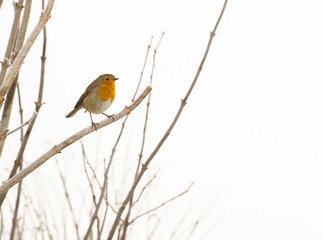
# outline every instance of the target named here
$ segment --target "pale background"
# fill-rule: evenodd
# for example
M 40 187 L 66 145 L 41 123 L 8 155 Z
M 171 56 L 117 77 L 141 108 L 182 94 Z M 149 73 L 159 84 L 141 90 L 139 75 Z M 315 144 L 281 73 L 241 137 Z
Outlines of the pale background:
M 323 115 L 322 108 L 323 70 L 323 28 L 322 1 L 278 0 L 230 0 L 201 75 L 184 111 L 171 135 L 156 157 L 153 169 L 161 168 L 160 176 L 155 186 L 157 196 L 164 200 L 185 189 L 191 182 L 195 182 L 193 190 L 181 200 L 182 204 L 196 201 L 200 198 L 210 204 L 220 191 L 219 204 L 205 218 L 201 233 L 209 230 L 205 239 L 322 239 L 323 209 L 323 162 Z M 80 111 L 73 119 L 65 119 L 65 115 L 70 111 L 88 84 L 101 73 L 112 73 L 118 78 L 116 99 L 108 114 L 119 112 L 125 105 L 129 104 L 139 77 L 150 36 L 154 35 L 153 48 L 164 30 L 165 34 L 157 53 L 147 145 L 145 157 L 149 154 L 169 125 L 193 78 L 222 5 L 222 1 L 203 0 L 199 1 L 102 1 L 56 1 L 48 25 L 48 43 L 44 97 L 45 104 L 42 108 L 26 152 L 26 161 L 31 162 L 51 147 L 77 131 L 89 125 L 89 116 Z M 26 118 L 32 114 L 38 89 L 41 41 L 40 37 L 26 59 L 22 71 L 21 86 L 25 103 L 24 108 Z M 118 122 L 83 139 L 89 152 L 100 159 L 108 157 L 120 127 Z M 128 148 L 128 152 L 119 152 L 119 156 L 138 154 L 136 135 L 140 136 L 145 104 L 133 112 L 125 144 L 135 143 Z M 80 154 L 80 145 L 76 143 L 56 158 L 63 164 L 75 166 L 69 177 L 77 182 L 82 166 L 72 154 Z M 5 0 L 0 11 L 0 33 L 9 32 L 12 20 L 12 2 Z M 37 177 L 42 179 L 58 173 L 50 171 L 56 166 L 53 158 L 37 171 Z M 29 32 L 37 21 L 40 8 L 38 1 L 33 1 L 33 17 L 30 21 Z M 18 135 L 8 140 L 6 155 L 10 159 L 10 153 L 15 151 L 14 141 L 18 139 Z M 0 41 L 0 57 L 4 55 L 8 35 L 2 35 Z M 144 73 L 144 86 L 148 84 L 152 58 L 150 54 L 150 63 Z M 99 143 L 102 148 L 97 154 L 94 144 Z M 99 121 L 104 116 L 96 116 L 94 120 Z M 33 176 L 29 176 L 27 181 L 33 182 Z M 18 119 L 17 110 L 12 117 Z M 11 129 L 17 125 L 12 122 Z

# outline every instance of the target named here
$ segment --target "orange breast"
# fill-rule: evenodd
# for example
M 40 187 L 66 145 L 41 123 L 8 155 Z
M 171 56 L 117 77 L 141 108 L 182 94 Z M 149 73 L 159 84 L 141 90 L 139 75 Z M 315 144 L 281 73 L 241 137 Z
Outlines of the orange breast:
M 99 81 L 99 84 L 101 84 L 101 86 L 97 91 L 99 97 L 101 101 L 106 101 L 110 99 L 112 102 L 114 101 L 116 89 L 115 88 L 115 82 L 113 81 Z

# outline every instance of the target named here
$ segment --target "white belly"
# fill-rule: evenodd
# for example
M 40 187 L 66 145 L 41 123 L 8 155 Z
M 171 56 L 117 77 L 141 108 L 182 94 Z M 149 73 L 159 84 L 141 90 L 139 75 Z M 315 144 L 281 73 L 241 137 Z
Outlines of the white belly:
M 87 111 L 95 114 L 99 114 L 105 111 L 111 106 L 112 102 L 110 99 L 106 101 L 92 101 L 88 98 L 90 97 L 88 95 L 84 100 L 83 106 Z M 97 104 L 87 104 L 88 101 L 94 102 Z

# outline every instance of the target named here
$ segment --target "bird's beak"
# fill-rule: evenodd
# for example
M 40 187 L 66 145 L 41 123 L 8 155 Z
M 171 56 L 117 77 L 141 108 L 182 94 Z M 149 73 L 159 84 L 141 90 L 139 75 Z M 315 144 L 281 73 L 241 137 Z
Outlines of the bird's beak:
M 118 80 L 120 78 L 115 78 L 114 81 Z

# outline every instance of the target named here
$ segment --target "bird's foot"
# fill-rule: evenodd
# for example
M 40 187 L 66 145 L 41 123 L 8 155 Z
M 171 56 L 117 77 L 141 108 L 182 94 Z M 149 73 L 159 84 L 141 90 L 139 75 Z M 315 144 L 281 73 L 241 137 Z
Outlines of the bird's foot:
M 108 115 L 104 113 L 101 113 L 104 115 L 109 118 L 112 118 L 114 122 L 115 118 L 114 120 L 114 114 L 110 115 Z
M 92 127 L 94 127 L 97 132 L 97 126 L 100 124 L 96 123 L 95 124 L 92 120 L 91 124 L 92 122 Z

